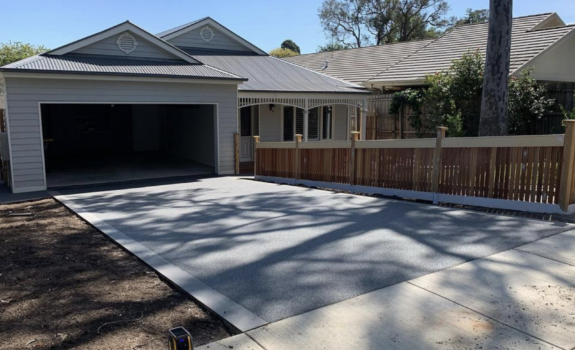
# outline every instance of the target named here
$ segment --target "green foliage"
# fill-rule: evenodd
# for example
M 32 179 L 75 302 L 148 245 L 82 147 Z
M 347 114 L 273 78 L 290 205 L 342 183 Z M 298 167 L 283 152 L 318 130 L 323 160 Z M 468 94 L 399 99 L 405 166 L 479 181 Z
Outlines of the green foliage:
M 293 41 L 289 39 L 286 40 L 281 43 L 281 48 L 283 49 L 287 49 L 293 51 L 298 53 L 296 54 L 301 54 L 300 47 Z
M 0 67 L 32 56 L 46 52 L 48 49 L 43 46 L 35 46 L 30 44 L 19 42 L 10 42 L 6 43 L 0 43 Z
M 296 52 L 288 49 L 281 48 L 277 48 L 269 52 L 270 55 L 275 57 L 280 58 L 291 57 L 300 55 Z
M 323 52 L 329 52 L 343 50 L 350 48 L 348 47 L 350 46 L 339 43 L 332 43 L 334 42 L 318 46 L 317 51 L 318 53 Z
M 450 18 L 451 26 L 448 30 L 451 30 L 457 27 L 465 25 L 481 23 L 486 23 L 489 18 L 489 10 L 485 9 L 475 10 L 468 8 L 465 16 L 460 18 L 454 17 Z
M 508 134 L 517 135 L 534 134 L 536 131 L 537 121 L 541 119 L 545 113 L 551 110 L 555 103 L 555 100 L 546 98 L 547 86 L 538 83 L 531 75 L 533 69 L 529 68 L 521 73 L 520 77 L 511 77 L 509 84 L 509 105 L 508 128 Z
M 390 107 L 390 113 L 397 115 L 403 107 L 408 107 L 415 112 L 407 119 L 420 136 L 424 134 L 434 133 L 437 126 L 447 126 L 449 136 L 477 136 L 481 103 L 483 79 L 483 58 L 480 53 L 469 51 L 459 59 L 454 61 L 450 68 L 432 75 L 428 75 L 425 80 L 426 89 L 418 90 L 409 89 L 394 94 Z M 508 129 L 510 134 L 535 134 L 537 130 L 537 122 L 553 107 L 555 100 L 546 98 L 547 90 L 546 85 L 539 84 L 531 75 L 533 69 L 527 69 L 518 77 L 511 78 L 509 85 L 509 114 Z M 575 109 L 570 112 L 564 112 L 566 117 L 575 119 Z
M 572 108 L 571 111 L 567 111 L 563 105 L 559 105 L 559 107 L 565 119 L 575 119 L 575 107 Z M 573 98 L 575 101 L 575 94 L 574 92 Z

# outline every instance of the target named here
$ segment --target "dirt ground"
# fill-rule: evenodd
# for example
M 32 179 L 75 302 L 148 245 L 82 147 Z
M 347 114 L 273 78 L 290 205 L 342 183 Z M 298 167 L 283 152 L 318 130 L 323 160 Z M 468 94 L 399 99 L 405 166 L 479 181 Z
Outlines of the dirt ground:
M 196 346 L 215 341 L 230 336 L 229 331 L 219 320 L 201 309 L 183 293 L 167 285 L 147 266 L 115 245 L 102 234 L 78 218 L 59 203 L 50 199 L 17 204 L 0 205 L 0 349 L 166 349 L 167 329 L 181 325 L 191 331 Z M 10 212 L 20 214 L 31 211 L 32 216 L 10 216 Z

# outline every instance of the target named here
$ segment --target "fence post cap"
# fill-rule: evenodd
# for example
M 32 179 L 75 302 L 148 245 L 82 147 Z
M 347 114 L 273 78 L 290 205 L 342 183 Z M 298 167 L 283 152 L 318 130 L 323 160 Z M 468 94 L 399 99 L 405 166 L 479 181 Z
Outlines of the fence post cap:
M 360 132 L 358 131 L 352 131 L 351 134 L 360 134 Z
M 444 126 L 443 126 L 439 126 L 435 129 L 440 130 L 446 130 L 449 128 Z
M 256 142 L 259 142 L 260 136 L 256 136 L 258 135 L 254 136 L 253 137 Z
M 303 134 L 295 134 L 296 137 L 303 137 Z
M 575 123 L 575 119 L 564 119 L 563 122 L 565 124 L 571 124 Z

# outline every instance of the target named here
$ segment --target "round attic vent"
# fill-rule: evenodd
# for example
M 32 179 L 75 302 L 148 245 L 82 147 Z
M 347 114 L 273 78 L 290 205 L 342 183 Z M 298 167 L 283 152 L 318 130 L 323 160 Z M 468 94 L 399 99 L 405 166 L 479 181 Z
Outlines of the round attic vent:
M 138 44 L 137 40 L 130 34 L 130 33 L 126 32 L 119 36 L 116 42 L 117 45 L 120 49 L 122 51 L 126 54 L 129 54 L 135 50 Z
M 214 37 L 214 33 L 212 29 L 208 26 L 206 26 L 200 31 L 200 35 L 202 39 L 206 42 L 210 42 L 213 38 Z

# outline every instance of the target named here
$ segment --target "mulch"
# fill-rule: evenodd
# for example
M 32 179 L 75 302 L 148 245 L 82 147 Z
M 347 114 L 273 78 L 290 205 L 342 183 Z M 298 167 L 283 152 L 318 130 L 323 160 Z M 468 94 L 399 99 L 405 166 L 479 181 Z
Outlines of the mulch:
M 191 332 L 196 346 L 212 342 L 230 336 L 230 330 L 217 318 L 202 309 L 184 293 L 161 280 L 148 266 L 116 245 L 100 232 L 80 219 L 53 198 L 29 202 L 0 205 L 0 349 L 166 349 L 167 329 L 182 325 Z

